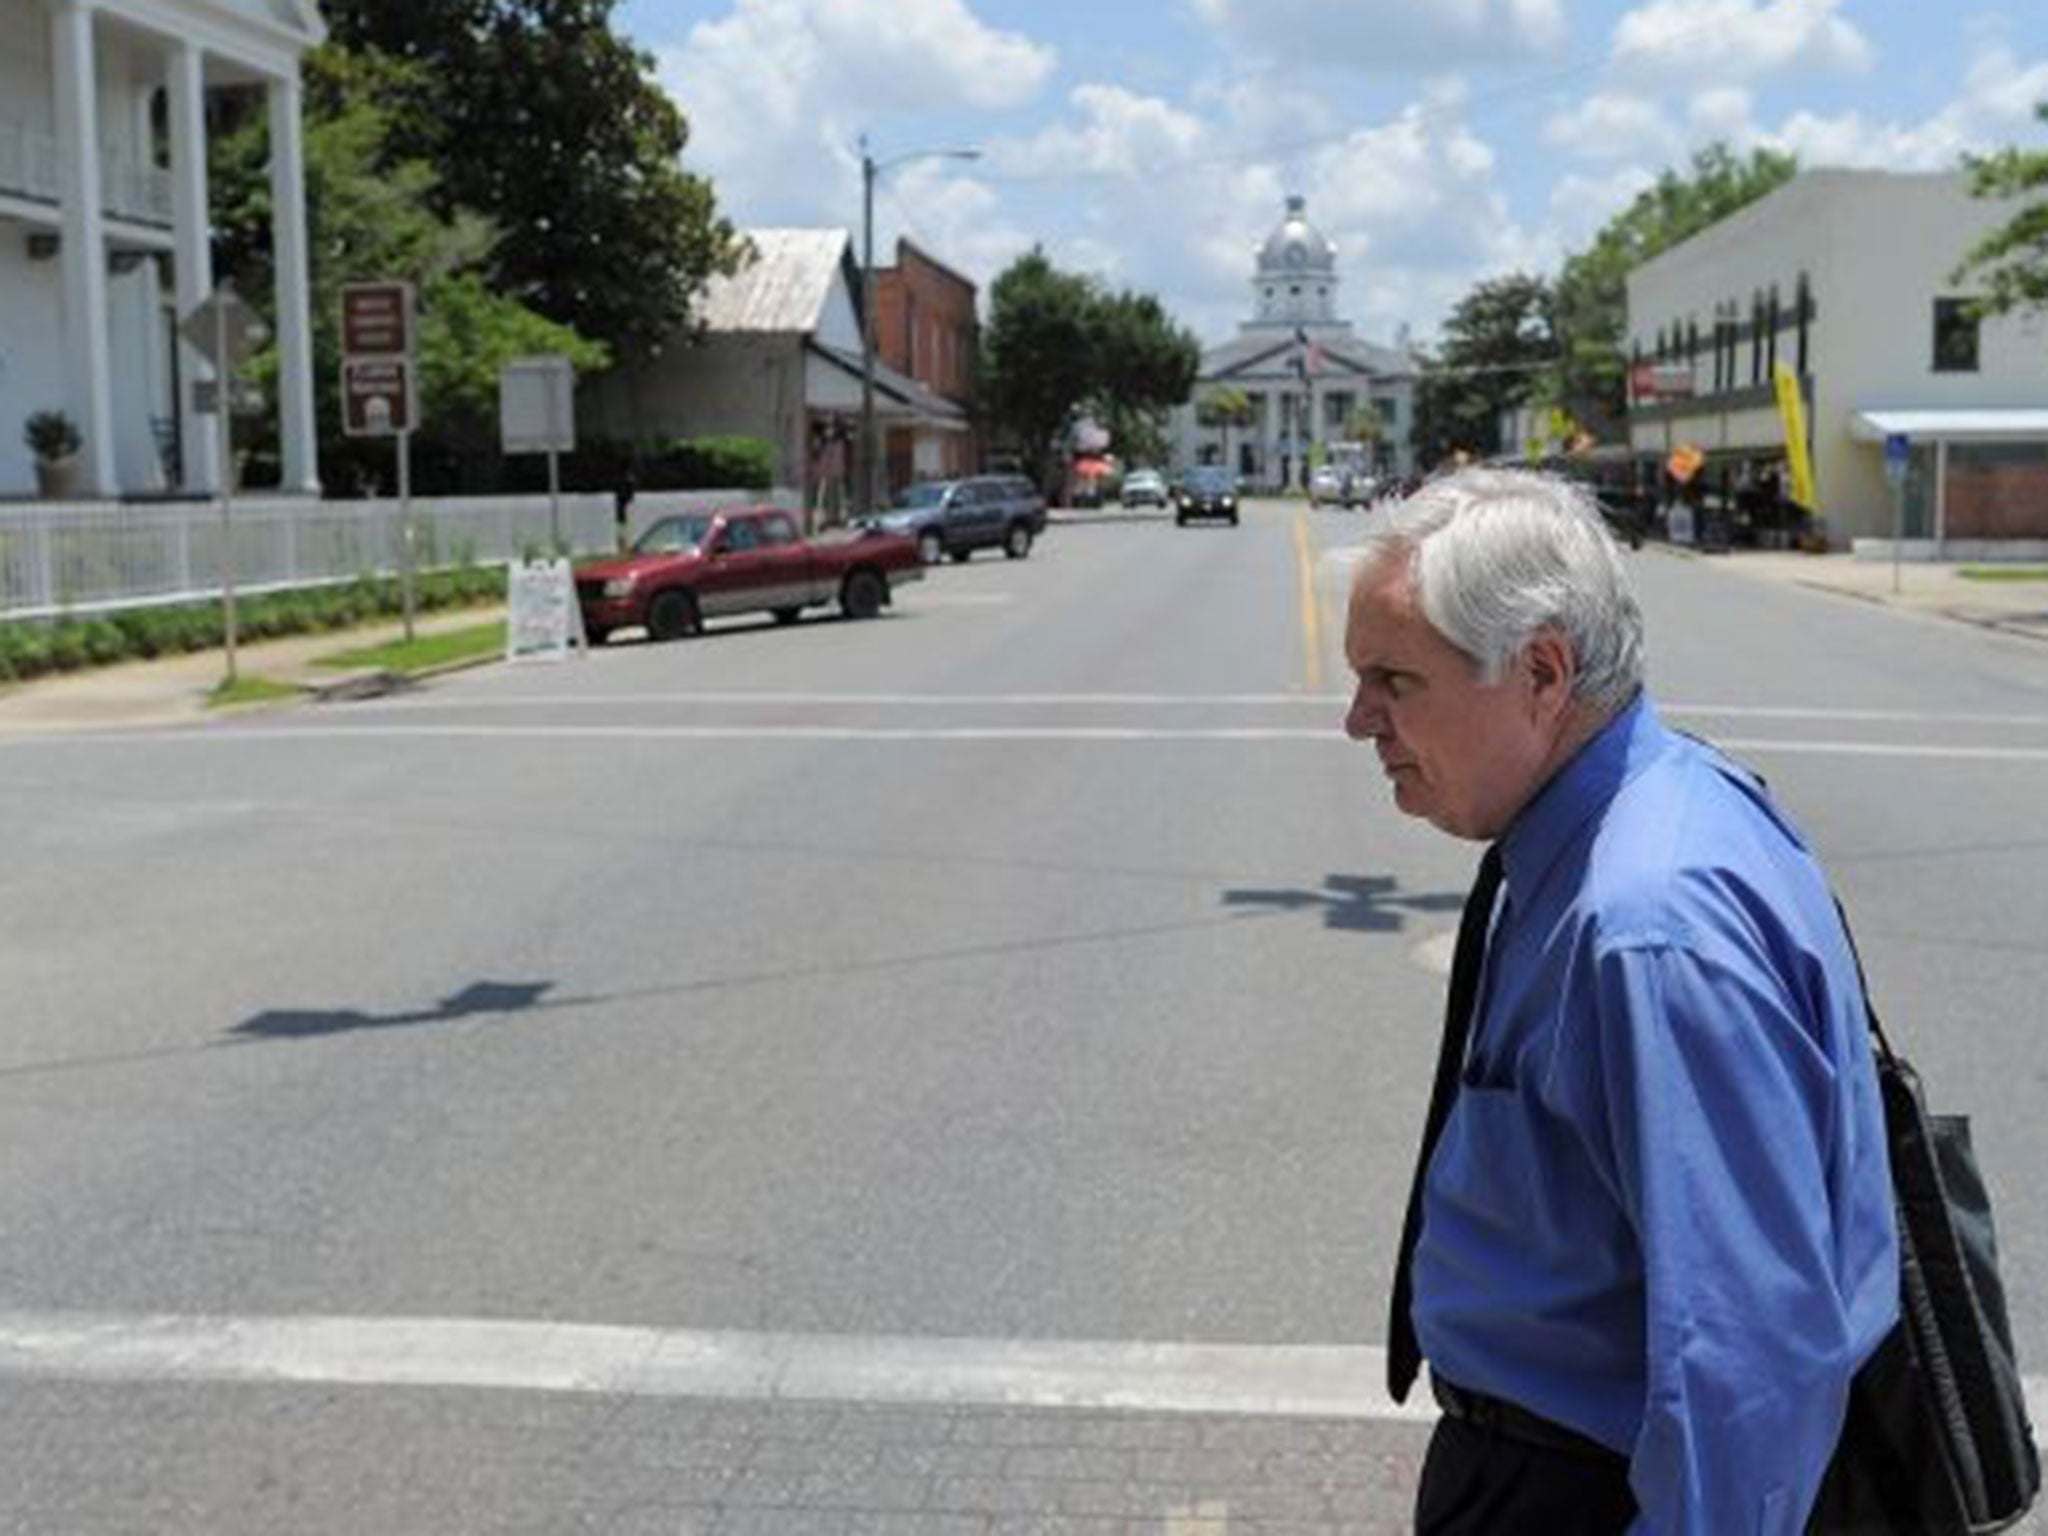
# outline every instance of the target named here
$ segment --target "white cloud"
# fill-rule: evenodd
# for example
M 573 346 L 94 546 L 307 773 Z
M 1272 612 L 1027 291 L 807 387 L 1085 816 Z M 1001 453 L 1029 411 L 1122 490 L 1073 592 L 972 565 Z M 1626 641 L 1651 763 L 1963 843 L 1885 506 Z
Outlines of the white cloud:
M 723 200 L 751 223 L 817 222 L 826 206 L 858 209 L 856 139 L 863 128 L 875 129 L 877 153 L 888 153 L 888 125 L 909 111 L 986 110 L 1018 106 L 1039 93 L 1057 65 L 1055 51 L 1020 34 L 988 27 L 960 0 L 735 0 L 726 16 L 692 26 L 683 45 L 656 50 L 658 78 L 686 113 L 692 130 L 686 160 L 717 179 Z
M 1638 162 L 1598 176 L 1573 172 L 1561 176 L 1552 184 L 1550 196 L 1550 232 L 1562 250 L 1584 251 L 1601 229 L 1641 193 L 1655 184 L 1656 175 Z
M 1054 124 L 1031 138 L 991 146 L 991 161 L 1004 172 L 1027 175 L 1074 173 L 1133 175 L 1175 167 L 1199 147 L 1204 137 L 1201 120 L 1158 98 L 1138 95 L 1116 85 L 1084 84 L 1075 88 L 1068 98 L 1082 120 L 1076 124 Z
M 1596 92 L 1571 109 L 1554 115 L 1544 127 L 1545 140 L 1581 158 L 1612 160 L 1646 155 L 1663 156 L 1676 147 L 1679 137 L 1663 108 L 1646 97 L 1626 93 Z
M 1804 166 L 1874 167 L 1908 171 L 1952 170 L 1965 152 L 1985 152 L 2007 143 L 2032 120 L 2034 103 L 2048 96 L 2048 60 L 2025 67 L 2002 43 L 1983 43 L 1973 57 L 1960 94 L 1932 116 L 1918 123 L 1871 122 L 1856 110 L 1831 116 L 1797 111 L 1774 132 L 1758 135 L 1765 144 L 1795 152 Z
M 1188 9 L 1247 54 L 1292 64 L 1365 71 L 1401 71 L 1521 57 L 1551 51 L 1561 43 L 1566 32 L 1561 0 L 1435 0 L 1431 3 L 1337 4 L 1327 0 L 1187 0 Z
M 1687 120 L 1695 142 L 1724 142 L 1739 149 L 1751 143 L 1756 136 L 1753 113 L 1753 98 L 1745 88 L 1728 86 L 1711 88 L 1696 93 L 1687 104 Z
M 1620 18 L 1614 33 L 1611 56 L 1617 72 L 1629 78 L 1681 80 L 1689 84 L 1741 83 L 1788 72 L 1828 73 L 1865 71 L 1874 63 L 1875 50 L 1862 32 L 1838 13 L 1843 0 L 1657 0 Z

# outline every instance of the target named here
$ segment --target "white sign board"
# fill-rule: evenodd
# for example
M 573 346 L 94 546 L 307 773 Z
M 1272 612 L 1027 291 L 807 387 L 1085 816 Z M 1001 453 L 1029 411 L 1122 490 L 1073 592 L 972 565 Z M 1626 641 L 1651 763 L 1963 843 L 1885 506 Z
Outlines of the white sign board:
M 502 449 L 505 454 L 571 452 L 575 449 L 574 404 L 574 369 L 569 359 L 560 355 L 515 359 L 504 366 L 500 375 L 500 417 Z
M 574 653 L 588 652 L 570 561 L 564 560 L 531 562 L 513 561 L 508 568 L 508 592 L 507 661 L 562 660 Z

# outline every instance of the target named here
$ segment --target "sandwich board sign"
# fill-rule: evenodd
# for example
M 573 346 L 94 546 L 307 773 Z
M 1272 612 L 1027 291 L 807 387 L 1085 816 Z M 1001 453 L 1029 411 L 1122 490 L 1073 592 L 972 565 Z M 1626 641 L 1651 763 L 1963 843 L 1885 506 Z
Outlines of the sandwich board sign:
M 587 641 L 576 596 L 572 566 L 567 559 L 511 562 L 508 571 L 507 661 L 563 660 L 574 654 L 587 654 Z

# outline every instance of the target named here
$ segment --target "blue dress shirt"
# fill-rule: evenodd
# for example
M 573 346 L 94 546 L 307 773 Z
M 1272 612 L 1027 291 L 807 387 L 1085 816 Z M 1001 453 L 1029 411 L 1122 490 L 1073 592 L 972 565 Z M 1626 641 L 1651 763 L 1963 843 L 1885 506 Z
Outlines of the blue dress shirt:
M 1429 1169 L 1414 1268 L 1414 1320 L 1425 1357 L 1449 1379 L 1577 1429 L 1628 1456 L 1641 1532 L 1720 1536 L 1800 1532 L 1838 1437 L 1851 1376 L 1897 1319 L 1899 1262 L 1886 1147 L 1858 975 L 1823 874 L 1753 778 L 1706 747 L 1665 727 L 1645 697 L 1615 717 L 1538 792 L 1501 838 L 1504 872 L 1463 1084 Z

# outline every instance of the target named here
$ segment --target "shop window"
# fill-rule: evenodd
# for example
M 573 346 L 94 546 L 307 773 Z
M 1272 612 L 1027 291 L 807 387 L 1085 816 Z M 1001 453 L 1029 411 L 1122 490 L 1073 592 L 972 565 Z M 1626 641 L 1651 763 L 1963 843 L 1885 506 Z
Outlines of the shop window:
M 1971 301 L 1957 298 L 1936 298 L 1933 308 L 1933 370 L 1937 372 L 1974 372 L 1979 370 L 1979 319 L 1971 308 Z

